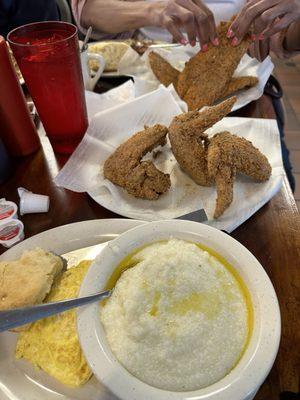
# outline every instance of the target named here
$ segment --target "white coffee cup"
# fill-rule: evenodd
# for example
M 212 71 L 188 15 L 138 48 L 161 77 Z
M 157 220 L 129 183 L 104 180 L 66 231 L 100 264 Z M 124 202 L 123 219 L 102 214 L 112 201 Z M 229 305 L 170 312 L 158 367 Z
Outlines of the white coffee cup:
M 88 53 L 88 50 L 84 50 L 86 51 L 81 52 L 81 61 L 84 84 L 85 89 L 92 92 L 96 84 L 104 70 L 105 66 L 105 59 L 101 55 L 93 53 Z M 96 75 L 91 75 L 91 71 L 89 67 L 89 60 L 94 60 L 98 61 L 99 65 L 99 67 L 95 74 Z

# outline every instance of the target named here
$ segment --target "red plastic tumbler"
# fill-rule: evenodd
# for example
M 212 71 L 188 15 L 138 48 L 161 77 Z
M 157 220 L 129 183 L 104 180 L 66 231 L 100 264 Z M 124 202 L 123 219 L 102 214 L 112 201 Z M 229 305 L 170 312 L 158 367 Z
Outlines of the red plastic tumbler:
M 41 22 L 22 26 L 11 31 L 8 36 L 8 40 L 34 102 L 42 122 L 55 152 L 63 154 L 71 154 L 79 143 L 87 128 L 88 124 L 83 81 L 80 60 L 77 31 L 76 27 L 70 23 L 60 22 Z

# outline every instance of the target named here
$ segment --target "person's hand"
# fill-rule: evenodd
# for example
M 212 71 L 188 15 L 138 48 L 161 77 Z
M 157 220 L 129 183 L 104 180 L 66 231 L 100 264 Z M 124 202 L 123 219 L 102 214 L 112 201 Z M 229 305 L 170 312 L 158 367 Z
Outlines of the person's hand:
M 252 35 L 252 39 L 264 40 L 285 29 L 295 21 L 300 19 L 300 0 L 251 0 L 244 6 L 231 25 L 226 37 L 233 39 L 232 40 L 232 45 L 237 45 L 246 34 L 251 30 L 251 26 L 255 23 Z
M 257 60 L 261 62 L 269 55 L 270 49 L 270 40 L 269 38 L 262 40 L 257 39 L 259 38 L 253 36 L 253 41 L 248 50 L 248 54 L 252 57 L 257 59 Z M 257 28 L 256 26 L 256 22 L 255 20 L 252 26 L 255 30 Z
M 262 62 L 269 55 L 270 49 L 270 39 L 266 39 L 262 40 L 255 40 L 250 46 L 248 50 L 248 54 L 252 57 L 257 59 L 258 61 Z
M 285 48 L 285 38 L 286 30 L 285 30 L 275 34 L 270 37 L 270 51 L 272 51 L 278 58 L 282 59 L 286 59 L 290 58 L 299 54 L 299 51 L 290 51 Z
M 151 4 L 152 20 L 152 25 L 166 28 L 172 35 L 175 41 L 185 44 L 188 44 L 181 31 L 182 28 L 187 34 L 188 40 L 192 46 L 195 46 L 197 37 L 199 40 L 203 51 L 207 50 L 209 41 L 211 41 L 216 47 L 219 43 L 217 36 L 215 23 L 213 14 L 201 0 L 169 0 L 156 2 Z
M 285 48 L 285 40 L 286 34 L 288 29 L 287 28 L 281 31 L 274 34 L 270 37 L 262 40 L 256 38 L 251 45 L 248 50 L 249 55 L 255 58 L 259 61 L 262 62 L 269 54 L 271 52 L 275 54 L 275 56 L 281 59 L 285 59 L 290 58 L 300 53 L 297 51 L 290 51 Z M 275 22 L 276 22 L 280 19 L 278 17 Z M 255 28 L 255 22 L 254 25 Z

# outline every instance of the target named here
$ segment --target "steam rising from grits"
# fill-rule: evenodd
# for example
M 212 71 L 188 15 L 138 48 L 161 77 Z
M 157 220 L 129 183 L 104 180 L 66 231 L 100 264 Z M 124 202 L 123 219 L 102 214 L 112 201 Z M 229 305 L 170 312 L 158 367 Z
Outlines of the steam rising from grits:
M 235 367 L 246 348 L 251 329 L 251 302 L 246 287 L 234 269 L 221 259 L 202 249 L 200 245 L 177 239 L 171 239 L 164 242 L 157 242 L 142 249 L 124 261 L 118 268 L 124 269 L 129 266 L 135 265 L 122 273 L 116 284 L 113 294 L 100 308 L 100 316 L 112 351 L 121 364 L 132 374 L 149 385 L 171 391 L 187 391 L 200 389 L 219 381 Z

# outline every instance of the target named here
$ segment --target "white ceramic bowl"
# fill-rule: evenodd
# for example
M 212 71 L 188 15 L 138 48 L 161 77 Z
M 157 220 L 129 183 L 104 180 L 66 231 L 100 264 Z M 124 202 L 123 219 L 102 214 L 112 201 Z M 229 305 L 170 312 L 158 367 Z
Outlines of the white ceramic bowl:
M 103 290 L 108 279 L 121 260 L 135 249 L 145 244 L 172 237 L 201 243 L 215 250 L 234 266 L 246 284 L 251 294 L 254 311 L 254 325 L 252 335 L 248 346 L 238 365 L 226 376 L 216 383 L 203 389 L 187 392 L 173 392 L 159 389 L 151 386 L 134 377 L 116 360 L 109 347 L 99 315 L 99 303 L 82 307 L 78 311 L 78 329 L 80 342 L 86 358 L 96 377 L 112 392 L 122 400 L 205 400 L 244 400 L 252 399 L 256 391 L 265 379 L 273 364 L 277 353 L 280 339 L 280 313 L 277 298 L 273 287 L 264 269 L 253 255 L 237 241 L 228 235 L 216 229 L 203 224 L 180 220 L 171 221 L 161 221 L 149 223 L 130 230 L 121 235 L 106 246 L 90 268 L 81 287 L 80 296 L 88 295 Z

